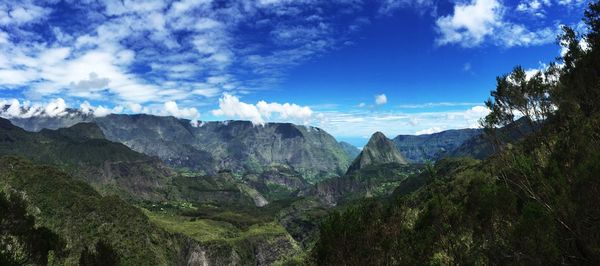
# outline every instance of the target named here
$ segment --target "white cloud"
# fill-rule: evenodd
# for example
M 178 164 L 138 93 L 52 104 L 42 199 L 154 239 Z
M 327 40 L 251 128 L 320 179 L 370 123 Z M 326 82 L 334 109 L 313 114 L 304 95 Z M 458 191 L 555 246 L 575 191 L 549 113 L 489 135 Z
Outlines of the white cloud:
M 388 100 L 386 95 L 384 94 L 378 94 L 380 95 L 375 95 L 375 104 L 378 105 L 382 105 L 386 104 Z
M 550 5 L 550 1 L 548 0 L 543 1 L 537 0 L 525 0 L 518 4 L 516 8 L 517 12 L 528 13 L 538 17 L 543 18 L 545 17 L 544 11 L 541 9 L 546 5 Z
M 430 134 L 437 133 L 445 130 L 441 127 L 433 127 L 428 129 L 420 130 L 415 132 L 415 135 L 419 135 Z
M 77 82 L 78 83 L 71 82 L 71 86 L 75 89 L 82 90 L 93 90 L 105 88 L 109 85 L 110 81 L 108 78 L 99 78 L 97 74 L 95 72 L 91 72 L 89 75 L 89 79 L 84 79 Z
M 260 125 L 264 124 L 267 120 L 271 121 L 286 122 L 299 122 L 304 124 L 308 124 L 313 115 L 313 111 L 308 106 L 301 106 L 296 104 L 286 103 L 281 104 L 276 102 L 268 103 L 264 101 L 260 101 L 256 104 L 249 104 L 240 101 L 238 97 L 225 93 L 219 100 L 219 109 L 213 110 L 212 114 L 216 116 L 224 116 L 232 118 L 245 119 L 249 120 L 254 124 Z
M 271 86 L 278 81 L 286 69 L 335 47 L 347 40 L 347 33 L 332 35 L 348 27 L 348 23 L 335 24 L 343 16 L 352 17 L 363 3 L 352 1 L 334 2 L 341 8 L 348 8 L 349 13 L 329 17 L 320 15 L 321 7 L 331 5 L 325 2 L 309 1 L 271 1 L 267 4 L 256 1 L 240 1 L 225 5 L 215 5 L 211 0 L 151 1 L 127 0 L 79 1 L 76 7 L 83 13 L 75 19 L 68 16 L 63 18 L 65 23 L 46 23 L 55 6 L 42 7 L 25 0 L 0 3 L 0 88 L 25 88 L 23 94 L 35 100 L 52 97 L 93 101 L 102 99 L 114 102 L 136 103 L 148 105 L 186 99 L 190 101 L 218 96 L 225 91 L 246 92 Z M 261 28 L 249 36 L 245 27 Z M 180 91 L 175 96 L 160 92 L 168 90 Z M 55 39 L 40 35 L 40 31 L 48 31 Z M 305 12 L 311 19 L 308 24 L 304 16 L 293 15 Z M 217 77 L 226 77 L 226 82 L 212 82 Z M 31 29 L 31 23 L 38 23 L 41 28 Z M 243 75 L 244 81 L 241 87 L 238 75 Z M 204 79 L 209 86 L 197 86 Z M 268 23 L 276 19 L 279 23 Z
M 455 4 L 453 13 L 449 15 L 440 17 L 436 21 L 436 28 L 439 34 L 435 42 L 439 45 L 458 44 L 464 47 L 475 47 L 483 44 L 485 40 L 490 40 L 493 44 L 506 47 L 539 45 L 553 42 L 560 29 L 557 27 L 548 27 L 531 30 L 523 25 L 510 22 L 505 20 L 506 8 L 497 0 L 473 0 L 469 3 L 459 3 Z M 529 9 L 533 6 L 539 8 L 540 2 L 536 4 L 531 4 L 526 6 L 522 6 L 521 9 Z
M 142 112 L 143 108 L 142 105 L 141 105 L 137 103 L 130 103 L 128 106 L 129 110 L 134 113 L 138 113 Z
M 20 25 L 34 23 L 39 22 L 41 18 L 46 16 L 52 11 L 48 9 L 25 1 L 19 3 L 19 1 L 16 1 L 12 3 L 9 2 L 1 6 L 0 7 L 0 25 Z
M 265 122 L 262 116 L 255 105 L 245 103 L 240 101 L 238 97 L 225 93 L 219 100 L 219 109 L 213 110 L 212 114 L 216 116 L 223 116 L 244 119 L 250 120 L 254 124 L 264 124 Z
M 49 116 L 51 117 L 62 116 L 66 114 L 66 110 L 67 106 L 65 102 L 62 98 L 58 98 L 48 103 L 44 109 L 44 113 Z
M 453 43 L 459 43 L 467 48 L 481 44 L 486 36 L 490 35 L 497 26 L 501 23 L 502 9 L 502 5 L 496 0 L 474 0 L 470 3 L 457 3 L 454 7 L 454 14 L 438 18 L 436 24 L 441 35 L 437 42 L 441 45 Z
M 175 101 L 168 101 L 164 103 L 164 110 L 165 110 L 167 114 L 174 116 L 174 117 L 185 118 L 192 120 L 197 120 L 200 116 L 200 114 L 197 109 L 192 107 L 188 108 L 180 108 Z
M 275 103 L 268 103 L 264 101 L 259 101 L 256 105 L 261 115 L 267 119 L 271 118 L 273 114 L 278 114 L 281 119 L 287 120 L 289 119 L 298 121 L 302 121 L 306 124 L 311 117 L 313 113 L 309 107 L 305 106 L 300 106 L 296 104 L 284 103 L 285 104 Z
M 0 69 L 0 85 L 4 85 L 8 87 L 14 87 L 12 86 L 22 85 L 32 81 L 36 79 L 36 72 L 28 69 L 24 70 L 18 69 Z
M 21 106 L 19 101 L 15 99 L 10 99 L 12 100 L 0 100 L 0 106 L 1 116 L 6 118 L 19 117 L 21 116 Z M 2 109 L 7 108 L 4 110 Z
M 380 131 L 389 136 L 395 136 L 401 134 L 430 133 L 441 130 L 469 128 L 479 128 L 479 119 L 489 114 L 488 108 L 478 105 L 465 109 L 457 109 L 446 111 L 428 112 L 415 112 L 405 113 L 396 111 L 394 112 L 377 112 L 367 111 L 345 112 L 322 112 L 317 115 L 319 121 L 318 125 L 328 132 L 336 136 L 343 137 L 359 137 L 372 134 L 373 132 Z
M 118 105 L 112 108 L 107 107 L 100 105 L 95 107 L 85 100 L 80 106 L 79 112 L 80 111 L 86 114 L 91 114 L 97 117 L 102 117 L 106 116 L 110 114 L 117 114 L 123 112 L 124 108 L 122 106 Z
M 195 89 L 191 92 L 194 94 L 202 96 L 209 98 L 209 97 L 213 97 L 219 94 L 220 90 L 216 88 L 212 87 L 207 87 L 209 88 L 201 88 Z
M 586 3 L 586 1 L 584 0 L 558 0 L 558 4 L 564 6 L 570 7 L 571 6 L 580 6 Z
M 112 110 L 103 106 L 99 106 L 93 111 L 94 116 L 99 117 L 103 117 L 108 115 L 112 113 Z
M 56 98 L 44 104 L 37 103 L 32 105 L 30 102 L 26 101 L 22 103 L 19 100 L 15 99 L 4 100 L 0 99 L 0 117 L 9 118 L 28 118 L 34 116 L 45 116 L 52 117 L 63 116 L 67 114 L 67 109 L 68 107 L 63 98 Z

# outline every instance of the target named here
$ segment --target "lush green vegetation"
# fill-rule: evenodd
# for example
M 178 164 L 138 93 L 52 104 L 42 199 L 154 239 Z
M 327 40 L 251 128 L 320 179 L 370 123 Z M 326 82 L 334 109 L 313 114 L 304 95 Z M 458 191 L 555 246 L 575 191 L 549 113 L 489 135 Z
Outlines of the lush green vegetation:
M 21 265 L 28 264 L 47 265 L 49 260 L 52 260 L 54 254 L 62 255 L 64 251 L 65 245 L 64 241 L 58 236 L 46 227 L 40 226 L 36 228 L 35 217 L 27 213 L 27 203 L 16 193 L 10 193 L 8 198 L 5 193 L 0 191 L 0 232 L 0 265 Z
M 57 130 L 43 130 L 39 132 L 28 132 L 11 124 L 8 120 L 0 118 L 0 156 L 4 155 L 19 156 L 36 163 L 51 164 L 77 178 L 85 181 L 104 194 L 118 195 L 126 199 L 136 200 L 147 199 L 159 200 L 164 199 L 166 193 L 165 184 L 171 175 L 171 171 L 156 159 L 134 151 L 122 144 L 109 141 L 103 138 L 101 130 L 94 124 L 85 123 Z
M 590 31 L 581 35 L 566 27 L 559 40 L 569 50 L 561 61 L 529 78 L 519 66 L 512 73 L 498 78 L 498 86 L 492 93 L 493 98 L 486 103 L 492 112 L 483 122 L 498 151 L 494 156 L 484 161 L 465 159 L 452 159 L 440 161 L 415 178 L 421 182 L 405 182 L 412 187 L 406 188 L 402 183 L 391 199 L 365 201 L 333 214 L 321 225 L 320 238 L 312 252 L 311 261 L 320 265 L 419 265 L 423 264 L 446 265 L 531 264 L 535 265 L 576 264 L 600 265 L 600 209 L 596 206 L 600 199 L 600 65 L 600 3 L 592 3 L 586 14 L 585 21 Z M 519 143 L 506 145 L 496 133 L 499 126 L 509 125 L 522 116 L 536 131 Z M 590 48 L 585 50 L 580 44 L 584 39 Z
M 179 255 L 185 242 L 184 238 L 163 231 L 153 225 L 143 212 L 114 196 L 102 196 L 87 184 L 72 178 L 63 172 L 53 167 L 35 165 L 23 160 L 12 157 L 2 157 L 0 161 L 0 188 L 6 195 L 22 195 L 23 201 L 19 201 L 19 196 L 10 196 L 10 201 L 0 201 L 2 208 L 8 208 L 11 212 L 1 212 L 0 219 L 3 232 L 8 229 L 9 235 L 2 234 L 1 245 L 17 246 L 23 250 L 12 256 L 12 260 L 31 262 L 42 265 L 48 251 L 54 250 L 52 258 L 55 264 L 75 265 L 101 254 L 103 258 L 111 257 L 125 265 L 169 265 L 180 262 Z M 21 221 L 17 225 L 13 221 Z
M 187 172 L 175 173 L 144 155 L 132 151 L 123 145 L 104 140 L 97 127 L 87 124 L 68 129 L 35 133 L 25 132 L 0 119 L 0 154 L 23 156 L 37 163 L 49 163 L 55 166 L 41 166 L 13 157 L 2 157 L 0 164 L 0 265 L 168 265 L 189 263 L 188 259 L 217 264 L 291 264 L 304 263 L 320 265 L 446 265 L 531 264 L 535 265 L 574 264 L 600 265 L 600 209 L 596 206 L 600 199 L 600 12 L 600 4 L 594 2 L 585 14 L 588 32 L 581 34 L 567 27 L 558 40 L 569 50 L 558 62 L 530 77 L 520 66 L 497 79 L 497 86 L 486 104 L 492 112 L 481 122 L 485 127 L 487 144 L 478 153 L 497 152 L 483 161 L 467 158 L 448 158 L 433 164 L 407 166 L 396 163 L 378 164 L 362 167 L 343 176 L 319 182 L 313 187 L 292 168 L 259 169 L 251 159 L 246 167 L 257 172 L 238 176 L 227 170 L 211 176 Z M 263 207 L 254 206 L 263 195 L 270 203 Z M 332 173 L 311 173 L 315 176 L 328 176 Z

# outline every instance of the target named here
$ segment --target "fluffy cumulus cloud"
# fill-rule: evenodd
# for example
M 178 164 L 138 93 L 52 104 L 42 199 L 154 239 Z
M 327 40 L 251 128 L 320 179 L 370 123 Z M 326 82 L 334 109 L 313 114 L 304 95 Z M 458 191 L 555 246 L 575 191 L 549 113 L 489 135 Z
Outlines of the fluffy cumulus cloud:
M 380 95 L 375 95 L 375 104 L 378 105 L 382 105 L 386 104 L 388 100 L 386 95 L 384 94 L 378 94 Z
M 124 107 L 118 105 L 112 108 L 106 107 L 102 105 L 96 106 L 91 105 L 89 102 L 85 101 L 80 105 L 79 111 L 80 111 L 85 114 L 91 114 L 97 117 L 102 117 L 115 113 L 120 113 L 124 111 Z
M 219 108 L 212 111 L 213 115 L 231 118 L 249 120 L 254 124 L 261 125 L 268 121 L 286 121 L 297 122 L 307 124 L 313 116 L 313 112 L 308 106 L 300 106 L 296 104 L 284 103 L 268 103 L 264 101 L 260 101 L 256 104 L 251 104 L 243 102 L 236 96 L 225 93 L 219 100 Z
M 488 40 L 497 45 L 506 47 L 521 46 L 528 46 L 546 44 L 554 41 L 559 31 L 558 25 L 554 26 L 530 29 L 526 25 L 509 21 L 506 17 L 507 7 L 497 0 L 473 0 L 470 2 L 460 2 L 456 3 L 452 13 L 445 16 L 439 17 L 436 21 L 436 28 L 439 35 L 436 41 L 438 45 L 457 44 L 464 47 L 473 47 L 481 45 Z M 542 3 L 534 1 L 527 3 L 523 3 L 518 6 L 517 10 L 538 13 Z
M 252 123 L 257 124 L 264 124 L 265 122 L 262 116 L 255 105 L 246 103 L 240 101 L 238 97 L 225 93 L 223 97 L 219 99 L 219 109 L 213 110 L 212 114 L 216 116 L 223 116 L 227 117 L 243 119 L 252 121 Z
M 197 120 L 200 116 L 200 114 L 197 109 L 192 107 L 188 108 L 180 108 L 175 101 L 168 101 L 164 103 L 164 109 L 166 113 L 172 116 L 177 117 L 187 118 L 193 120 Z
M 21 102 L 17 99 L 0 99 L 0 117 L 7 118 L 27 118 L 35 116 L 60 117 L 68 114 L 68 106 L 65 101 L 61 98 L 57 98 L 48 102 L 42 103 L 32 103 L 28 101 Z
M 296 104 L 284 103 L 285 104 L 275 103 L 268 103 L 264 101 L 259 101 L 256 106 L 261 114 L 262 115 L 267 118 L 270 118 L 274 115 L 278 115 L 282 119 L 288 119 L 304 121 L 308 121 L 311 117 L 313 113 L 309 107 L 305 106 L 300 106 Z

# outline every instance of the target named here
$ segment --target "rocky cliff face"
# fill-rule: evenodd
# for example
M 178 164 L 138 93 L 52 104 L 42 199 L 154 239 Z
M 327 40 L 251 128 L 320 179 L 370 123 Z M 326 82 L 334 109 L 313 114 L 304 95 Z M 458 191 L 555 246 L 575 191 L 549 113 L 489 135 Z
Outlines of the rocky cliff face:
M 264 169 L 276 165 L 285 165 L 302 174 L 307 180 L 314 181 L 343 174 L 349 166 L 351 159 L 338 142 L 326 132 L 316 127 L 300 126 L 287 123 L 269 123 L 261 126 L 245 121 L 203 122 L 197 127 L 190 125 L 189 120 L 177 119 L 173 117 L 161 117 L 149 115 L 111 115 L 104 117 L 94 117 L 71 111 L 66 115 L 59 117 L 12 118 L 11 121 L 16 125 L 30 131 L 36 131 L 45 128 L 54 129 L 72 125 L 79 122 L 93 121 L 100 127 L 105 137 L 109 140 L 122 143 L 134 150 L 152 156 L 157 156 L 171 166 L 186 167 L 213 173 L 219 170 L 228 169 L 237 172 L 260 172 Z
M 349 167 L 348 172 L 350 172 L 364 168 L 367 166 L 388 164 L 390 163 L 407 164 L 408 162 L 396 148 L 393 142 L 387 138 L 382 132 L 376 132 L 371 137 L 369 141 L 358 156 L 353 162 L 351 166 Z
M 410 163 L 423 163 L 426 161 L 435 161 L 443 154 L 448 154 L 460 146 L 467 141 L 482 134 L 482 129 L 461 129 L 459 130 L 449 130 L 433 134 L 415 135 L 400 135 L 394 138 L 393 141 L 400 152 Z

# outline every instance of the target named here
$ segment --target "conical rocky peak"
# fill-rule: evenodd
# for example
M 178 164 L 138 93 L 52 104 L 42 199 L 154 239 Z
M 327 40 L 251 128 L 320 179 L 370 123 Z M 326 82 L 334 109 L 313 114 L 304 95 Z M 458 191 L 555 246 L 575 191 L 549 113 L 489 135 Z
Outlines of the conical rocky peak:
M 364 168 L 365 167 L 371 165 L 385 164 L 390 163 L 407 164 L 407 161 L 396 148 L 393 142 L 380 132 L 376 132 L 371 137 L 367 144 L 349 168 L 349 172 Z

